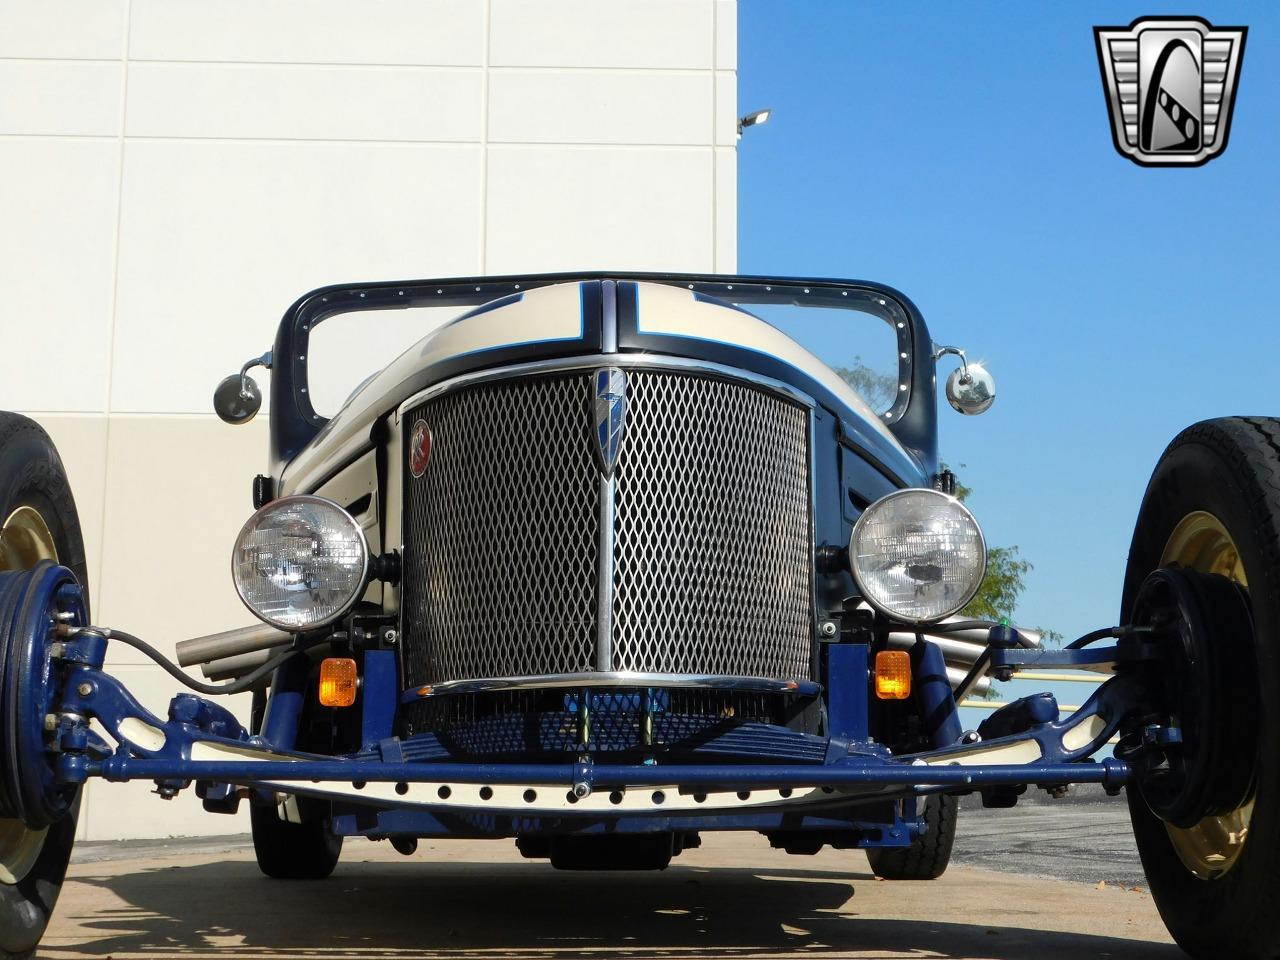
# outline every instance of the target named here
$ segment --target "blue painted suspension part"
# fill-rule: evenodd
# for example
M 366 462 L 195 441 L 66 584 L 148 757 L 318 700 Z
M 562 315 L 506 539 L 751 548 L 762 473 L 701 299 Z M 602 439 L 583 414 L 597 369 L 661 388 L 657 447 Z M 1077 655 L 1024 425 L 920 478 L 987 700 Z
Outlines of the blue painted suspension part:
M 59 784 L 78 784 L 93 776 L 113 781 L 153 780 L 179 789 L 191 781 L 246 784 L 329 783 L 365 781 L 494 784 L 561 784 L 608 788 L 668 786 L 706 791 L 805 787 L 864 788 L 864 798 L 909 789 L 958 790 L 1000 785 L 1098 783 L 1113 791 L 1126 783 L 1130 768 L 1122 761 L 1082 762 L 1095 743 L 1068 749 L 1062 736 L 1082 719 L 1097 716 L 1105 720 L 1095 739 L 1100 742 L 1112 733 L 1140 691 L 1141 677 L 1129 672 L 1111 679 L 1071 719 L 1036 725 L 1025 733 L 984 743 L 987 748 L 1012 740 L 1036 741 L 1043 759 L 1031 764 L 991 764 L 964 755 L 980 748 L 956 744 L 958 722 L 940 653 L 933 644 L 920 645 L 916 673 L 920 700 L 929 724 L 934 751 L 913 757 L 890 758 L 867 741 L 867 647 L 859 644 L 832 644 L 827 661 L 832 744 L 825 763 L 542 763 L 402 762 L 385 704 L 395 701 L 394 653 L 371 651 L 365 657 L 364 747 L 383 747 L 379 759 L 306 755 L 292 751 L 301 691 L 305 689 L 307 664 L 301 656 L 277 675 L 278 686 L 262 737 L 250 737 L 226 710 L 189 693 L 175 699 L 167 719 L 156 717 L 139 704 L 119 680 L 102 671 L 107 640 L 99 631 L 50 622 L 49 655 L 59 662 L 63 682 L 56 730 L 47 731 L 57 745 L 39 758 Z M 1139 643 L 1068 651 L 993 650 L 992 663 L 1015 668 L 1061 661 L 1079 666 L 1098 666 L 1153 659 L 1159 650 Z M 97 717 L 122 746 L 119 750 L 94 735 L 86 721 Z M 192 760 L 195 745 L 205 743 L 215 754 Z M 149 744 L 130 741 L 129 730 L 140 730 Z M 141 726 L 124 726 L 126 720 L 140 721 Z M 227 759 L 214 758 L 219 747 Z
M 963 730 L 952 688 L 947 675 L 945 662 L 941 649 L 935 644 L 920 637 L 910 651 L 915 676 L 916 696 L 924 726 L 933 747 L 940 748 L 951 746 L 960 740 Z
M 745 788 L 891 786 L 935 785 L 953 787 L 1030 784 L 1097 783 L 1113 788 L 1125 784 L 1130 768 L 1122 761 L 1110 758 L 1098 763 L 1046 763 L 1021 765 L 937 766 L 888 761 L 803 765 L 670 765 L 438 763 L 395 763 L 343 760 L 192 760 L 180 758 L 140 758 L 118 755 L 87 766 L 86 774 L 114 781 L 137 779 L 207 779 L 240 782 L 443 782 L 479 784 L 570 784 L 584 777 L 592 787 L 662 786 L 674 784 L 684 787 Z

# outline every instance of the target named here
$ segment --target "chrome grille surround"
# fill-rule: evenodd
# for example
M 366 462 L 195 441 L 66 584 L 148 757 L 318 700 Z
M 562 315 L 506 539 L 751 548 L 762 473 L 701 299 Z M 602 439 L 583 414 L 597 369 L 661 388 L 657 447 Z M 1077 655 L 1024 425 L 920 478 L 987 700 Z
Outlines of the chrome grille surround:
M 475 679 L 604 671 L 801 679 L 812 676 L 813 629 L 810 412 L 804 398 L 708 364 L 614 355 L 471 375 L 433 389 L 402 407 L 405 437 L 419 417 L 428 421 L 433 435 L 431 459 L 421 480 L 405 476 L 402 630 L 405 677 L 411 687 Z M 622 365 L 628 376 L 627 424 L 617 467 L 606 479 L 594 455 L 591 373 L 597 368 Z

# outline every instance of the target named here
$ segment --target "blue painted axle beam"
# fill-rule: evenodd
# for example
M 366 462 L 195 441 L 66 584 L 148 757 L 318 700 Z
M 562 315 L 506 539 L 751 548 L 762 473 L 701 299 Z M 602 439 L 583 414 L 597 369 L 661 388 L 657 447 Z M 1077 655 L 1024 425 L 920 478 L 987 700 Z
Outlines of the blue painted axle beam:
M 121 754 L 87 766 L 87 773 L 110 781 L 145 780 L 206 780 L 253 783 L 284 782 L 434 782 L 484 784 L 570 784 L 583 781 L 594 787 L 661 786 L 745 788 L 750 787 L 938 786 L 955 787 L 994 785 L 1099 783 L 1112 788 L 1124 785 L 1130 770 L 1125 762 L 1109 758 L 1099 763 L 1045 763 L 1020 765 L 930 766 L 887 761 L 847 762 L 825 765 L 624 765 L 413 763 L 355 762 L 348 760 L 191 760 L 179 758 L 142 759 Z

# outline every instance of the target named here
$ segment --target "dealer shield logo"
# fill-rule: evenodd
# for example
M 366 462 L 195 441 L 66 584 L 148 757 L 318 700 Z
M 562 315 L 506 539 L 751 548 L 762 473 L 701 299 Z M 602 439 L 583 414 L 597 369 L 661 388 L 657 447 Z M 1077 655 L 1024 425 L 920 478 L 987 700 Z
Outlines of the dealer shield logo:
M 1227 144 L 1237 81 L 1247 32 L 1247 27 L 1215 27 L 1200 18 L 1152 18 L 1137 19 L 1128 27 L 1094 27 L 1115 146 L 1122 155 L 1143 166 L 1199 166 L 1221 153 Z
M 611 475 L 617 461 L 622 442 L 625 422 L 627 379 L 625 372 L 617 367 L 597 369 L 594 374 L 594 419 L 601 467 L 606 476 Z

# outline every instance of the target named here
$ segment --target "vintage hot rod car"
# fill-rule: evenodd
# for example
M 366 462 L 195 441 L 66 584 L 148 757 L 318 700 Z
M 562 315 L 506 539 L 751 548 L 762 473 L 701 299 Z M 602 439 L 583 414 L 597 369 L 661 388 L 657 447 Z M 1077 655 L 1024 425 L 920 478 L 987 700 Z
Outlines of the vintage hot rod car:
M 304 296 L 286 312 L 271 350 L 219 385 L 214 406 L 231 423 L 249 419 L 262 401 L 248 369 L 271 368 L 270 469 L 251 483 L 255 510 L 232 546 L 233 585 L 261 625 L 179 643 L 176 665 L 135 635 L 92 621 L 76 510 L 58 455 L 39 426 L 16 414 L 0 418 L 0 950 L 9 957 L 34 949 L 69 862 L 80 788 L 88 779 L 153 781 L 162 797 L 193 787 L 211 813 L 249 804 L 258 863 L 270 877 L 319 879 L 334 870 L 343 837 L 386 839 L 408 854 L 422 837 L 513 837 L 522 854 L 571 869 L 660 869 L 708 830 L 757 831 L 791 854 L 860 847 L 885 879 L 933 879 L 948 864 L 959 794 L 979 793 L 988 807 L 1012 806 L 1026 789 L 1092 783 L 1126 795 L 1154 899 L 1179 943 L 1198 957 L 1273 957 L 1280 949 L 1280 764 L 1280 421 L 1253 417 L 1207 421 L 1180 434 L 1157 465 L 1136 522 L 1119 621 L 1056 649 L 1025 629 L 958 616 L 981 584 L 987 552 L 981 531 L 937 458 L 936 367 L 945 354 L 958 355 L 945 392 L 960 412 L 982 412 L 995 396 L 990 376 L 956 349 L 936 346 L 915 306 L 895 290 L 865 282 L 747 277 L 597 273 L 330 286 Z M 419 311 L 452 314 L 361 385 L 331 417 L 317 412 L 310 363 L 317 331 L 334 317 L 356 318 L 364 334 Z M 1107 678 L 1083 707 L 1064 716 L 1048 692 L 1005 702 L 973 730 L 963 730 L 956 704 L 980 688 L 1043 668 L 1092 670 Z M 187 686 L 162 717 L 148 712 L 102 664 L 112 642 L 139 648 Z M 782 330 L 809 315 L 809 343 L 846 348 L 845 330 L 873 332 L 887 343 L 888 372 L 832 368 Z M 252 716 L 240 721 L 210 696 L 252 690 Z M 208 683 L 180 669 L 200 665 Z

